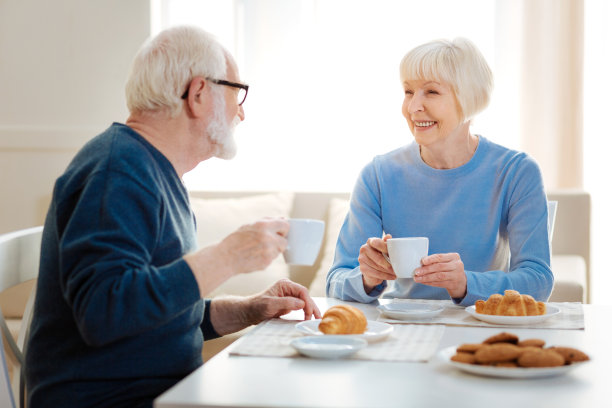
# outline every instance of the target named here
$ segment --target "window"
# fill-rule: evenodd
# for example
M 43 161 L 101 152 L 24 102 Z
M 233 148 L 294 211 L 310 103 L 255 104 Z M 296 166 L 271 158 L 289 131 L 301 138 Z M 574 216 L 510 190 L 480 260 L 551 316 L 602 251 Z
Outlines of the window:
M 237 127 L 238 154 L 230 163 L 215 159 L 203 163 L 184 177 L 190 189 L 233 190 L 257 190 L 350 191 L 361 168 L 377 154 L 381 154 L 411 142 L 413 138 L 401 114 L 403 93 L 399 80 L 399 63 L 404 54 L 415 46 L 433 39 L 463 36 L 475 41 L 496 73 L 496 90 L 490 107 L 475 119 L 473 130 L 497 142 L 514 147 L 518 144 L 512 121 L 496 119 L 509 114 L 508 102 L 517 99 L 505 94 L 512 89 L 502 77 L 512 78 L 510 58 L 500 58 L 496 50 L 496 2 L 485 0 L 419 2 L 402 0 L 369 1 L 357 0 L 238 0 L 221 2 L 209 0 L 157 0 L 161 16 L 154 26 L 156 30 L 178 24 L 196 24 L 215 35 L 235 55 L 244 81 L 251 85 L 245 107 L 246 120 Z M 496 61 L 503 65 L 496 69 Z

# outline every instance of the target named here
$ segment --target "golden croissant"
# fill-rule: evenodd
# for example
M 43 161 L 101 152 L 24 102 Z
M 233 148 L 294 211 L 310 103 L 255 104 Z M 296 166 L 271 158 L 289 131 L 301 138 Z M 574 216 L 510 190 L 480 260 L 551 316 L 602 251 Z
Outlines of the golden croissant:
M 365 332 L 367 324 L 367 320 L 362 311 L 355 307 L 347 305 L 337 305 L 331 307 L 325 312 L 319 325 L 319 330 L 325 334 L 361 334 Z
M 529 316 L 542 315 L 546 313 L 546 305 L 542 302 L 535 301 L 533 297 L 525 294 L 521 294 L 517 291 L 513 290 L 506 290 L 503 296 L 499 294 L 492 294 L 487 301 L 479 300 L 475 302 L 475 309 L 477 313 L 492 315 L 515 316 Z

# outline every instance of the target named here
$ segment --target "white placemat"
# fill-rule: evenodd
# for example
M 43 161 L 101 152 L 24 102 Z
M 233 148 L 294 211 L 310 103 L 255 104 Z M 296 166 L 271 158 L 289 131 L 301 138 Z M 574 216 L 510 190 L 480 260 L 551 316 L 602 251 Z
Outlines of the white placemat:
M 391 303 L 403 302 L 441 305 L 445 308 L 439 315 L 426 319 L 420 319 L 398 320 L 389 318 L 381 314 L 378 315 L 377 321 L 385 322 L 395 324 L 438 324 L 464 326 L 489 327 L 552 329 L 584 329 L 584 315 L 581 302 L 549 302 L 548 305 L 555 306 L 560 309 L 560 313 L 540 323 L 528 325 L 511 325 L 492 324 L 476 319 L 466 312 L 464 307 L 455 305 L 451 300 L 398 299 L 393 299 Z
M 397 325 L 388 337 L 379 341 L 370 344 L 364 349 L 349 357 L 351 359 L 386 361 L 421 362 L 427 362 L 434 354 L 445 329 L 444 325 Z M 303 336 L 295 327 L 298 321 L 290 321 L 282 319 L 272 319 L 261 324 L 241 338 L 230 351 L 230 355 L 280 357 L 300 357 L 299 353 L 289 344 L 292 339 Z

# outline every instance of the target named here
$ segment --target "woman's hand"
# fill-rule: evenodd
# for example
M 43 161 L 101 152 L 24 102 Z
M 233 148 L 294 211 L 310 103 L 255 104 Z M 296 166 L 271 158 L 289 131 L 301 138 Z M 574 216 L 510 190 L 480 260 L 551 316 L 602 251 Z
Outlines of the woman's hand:
M 442 253 L 427 256 L 422 259 L 422 266 L 416 269 L 414 277 L 415 282 L 431 286 L 440 287 L 445 288 L 451 297 L 456 298 L 464 298 L 467 288 L 467 278 L 464 270 L 464 266 L 459 253 Z
M 381 238 L 369 238 L 365 244 L 361 246 L 358 259 L 365 291 L 367 293 L 371 292 L 374 288 L 385 280 L 392 280 L 397 279 L 391 265 L 383 254 L 388 254 L 386 241 L 392 236 L 388 234 Z

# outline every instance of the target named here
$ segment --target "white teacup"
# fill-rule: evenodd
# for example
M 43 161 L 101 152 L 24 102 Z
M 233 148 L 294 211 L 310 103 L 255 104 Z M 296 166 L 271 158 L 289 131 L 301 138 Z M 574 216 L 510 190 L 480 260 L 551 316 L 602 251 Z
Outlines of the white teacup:
M 297 265 L 312 265 L 316 260 L 320 250 L 324 232 L 325 225 L 324 221 L 312 219 L 289 219 L 290 227 L 288 235 L 288 244 L 286 249 L 283 254 L 286 263 Z
M 428 255 L 428 244 L 429 242 L 427 237 L 409 237 L 407 238 L 391 238 L 386 241 L 389 255 L 387 258 L 391 264 L 395 273 L 398 278 L 412 278 L 414 275 L 414 270 L 421 266 L 421 259 Z

